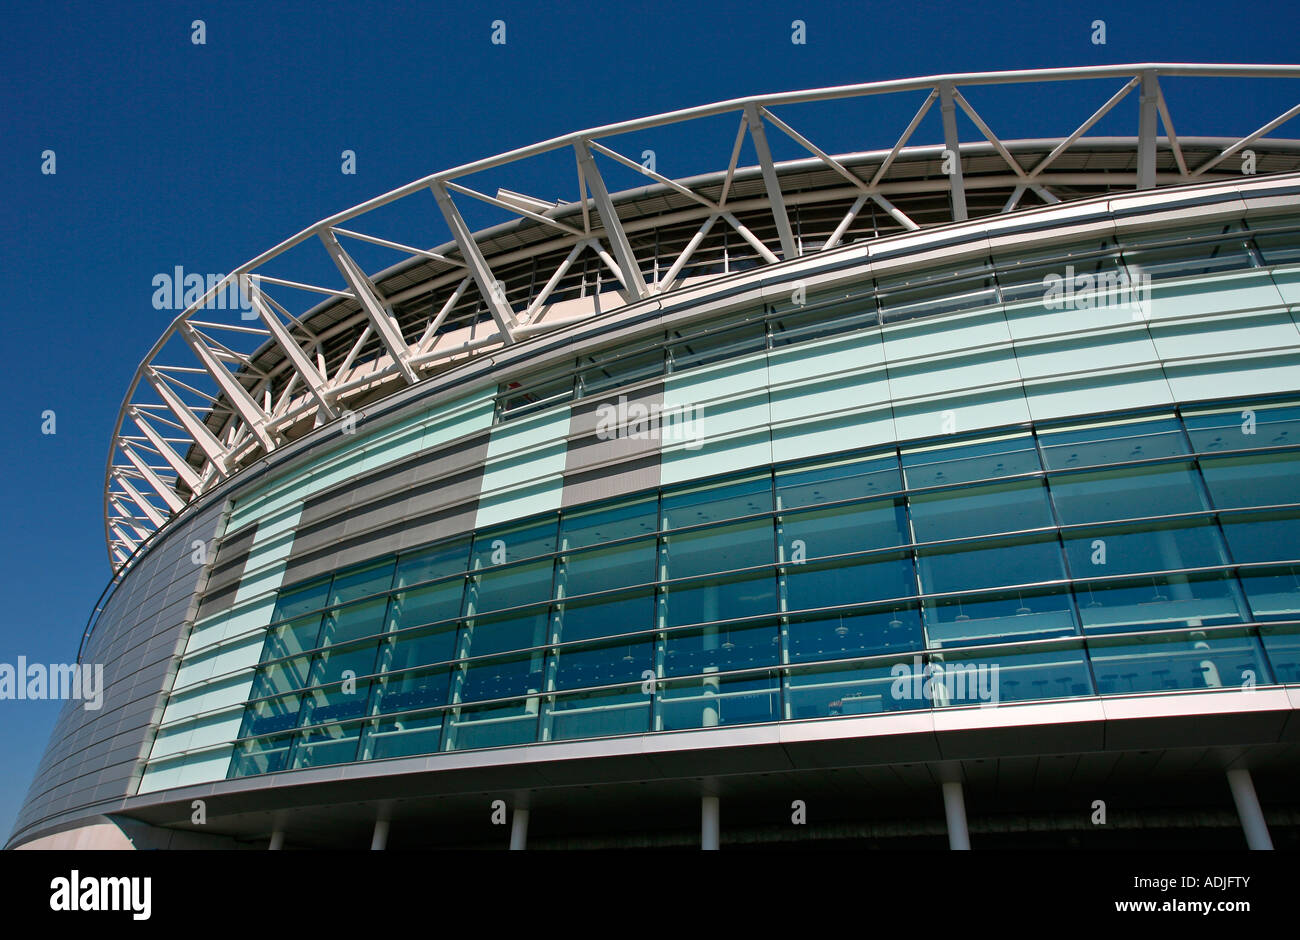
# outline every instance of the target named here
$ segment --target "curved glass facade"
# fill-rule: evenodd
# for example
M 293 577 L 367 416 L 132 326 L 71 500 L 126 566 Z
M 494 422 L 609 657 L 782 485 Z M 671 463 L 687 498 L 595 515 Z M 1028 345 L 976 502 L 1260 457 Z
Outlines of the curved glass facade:
M 755 469 L 544 514 L 365 563 L 279 591 L 228 777 L 337 763 L 567 739 L 992 703 L 1300 683 L 1300 405 L 1264 399 L 1012 427 Z

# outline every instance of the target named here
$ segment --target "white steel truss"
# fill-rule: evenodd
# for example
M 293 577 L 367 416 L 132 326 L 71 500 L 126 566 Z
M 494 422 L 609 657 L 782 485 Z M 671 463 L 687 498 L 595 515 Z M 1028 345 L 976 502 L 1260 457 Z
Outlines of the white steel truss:
M 111 562 L 117 570 L 186 504 L 258 458 L 345 413 L 354 399 L 418 383 L 438 369 L 576 320 L 555 310 L 574 305 L 571 291 L 557 302 L 561 285 L 581 273 L 582 295 L 589 285 L 588 266 L 621 303 L 635 303 L 681 288 L 702 245 L 724 228 L 767 265 L 843 246 L 851 229 L 878 211 L 906 231 L 921 227 L 897 202 L 921 193 L 946 194 L 951 222 L 969 218 L 972 195 L 991 193 L 1004 213 L 1017 210 L 1027 192 L 1043 203 L 1058 203 L 1073 188 L 1130 186 L 1139 189 L 1235 176 L 1227 162 L 1300 113 L 1299 103 L 1242 138 L 1215 138 L 1208 156 L 1204 138 L 1177 137 L 1162 84 L 1186 77 L 1226 79 L 1300 79 L 1300 65 L 1136 64 L 944 75 L 745 97 L 584 130 L 435 173 L 316 223 L 212 284 L 173 321 L 138 368 L 121 406 L 104 476 L 105 537 Z M 974 88 L 1102 79 L 1119 85 L 1072 133 L 1034 148 L 999 138 L 966 96 Z M 923 95 L 913 116 L 888 151 L 834 155 L 801 132 L 785 112 L 803 103 Z M 739 122 L 724 173 L 671 177 L 620 152 L 614 138 L 726 115 Z M 531 252 L 554 259 L 526 288 L 508 288 L 492 271 L 514 258 L 490 249 L 491 234 L 472 232 L 452 196 L 473 199 L 555 236 Z M 1135 90 L 1139 92 L 1132 172 L 1060 170 L 1061 158 Z M 468 185 L 475 174 L 568 150 L 574 155 L 577 201 L 547 200 L 498 187 L 493 197 Z M 429 248 L 364 231 L 367 213 L 429 190 L 448 237 Z M 344 249 L 341 238 L 397 253 L 403 262 L 437 265 L 434 279 L 391 291 Z M 612 194 L 598 161 L 643 175 L 662 192 L 686 199 L 685 207 L 648 219 L 623 210 L 644 193 Z M 341 278 L 334 286 L 276 277 L 268 269 L 281 255 L 318 242 Z M 792 223 L 791 208 L 819 201 L 835 209 L 837 220 L 811 240 Z M 891 177 L 905 153 L 921 159 L 950 156 L 948 170 L 919 181 Z M 636 250 L 667 223 L 689 226 L 685 246 L 661 257 Z M 787 189 L 789 173 L 812 166 L 829 171 L 841 186 L 810 194 Z M 237 322 L 223 322 L 211 312 L 215 300 L 237 286 L 249 305 Z M 432 298 L 428 320 L 403 326 L 394 310 L 415 296 Z M 771 130 L 795 142 L 812 160 L 778 163 L 772 155 Z M 324 296 L 318 307 L 293 313 L 266 288 Z M 923 146 L 911 141 L 937 102 L 942 139 Z M 451 313 L 477 296 L 486 319 L 461 327 Z M 994 154 L 1004 171 L 967 172 L 974 153 Z M 577 320 L 609 308 L 610 296 L 597 294 L 595 304 L 579 305 Z M 741 170 L 740 157 L 747 137 L 758 161 L 755 170 Z M 761 195 L 737 197 L 741 180 L 761 180 Z M 960 113 L 983 139 L 961 144 Z M 346 337 L 345 352 L 327 362 L 326 348 Z M 1158 169 L 1161 150 L 1172 155 L 1174 171 Z

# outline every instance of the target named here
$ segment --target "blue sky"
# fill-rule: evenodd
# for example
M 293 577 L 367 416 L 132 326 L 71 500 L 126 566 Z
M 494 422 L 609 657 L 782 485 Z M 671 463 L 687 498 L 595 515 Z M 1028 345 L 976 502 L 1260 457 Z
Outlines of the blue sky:
M 653 2 L 628 4 L 207 2 L 7 5 L 0 17 L 0 206 L 0 252 L 7 289 L 0 303 L 0 340 L 13 373 L 0 414 L 0 467 L 6 499 L 1 550 L 0 662 L 70 662 L 89 611 L 110 576 L 101 532 L 102 479 L 113 421 L 132 374 L 173 314 L 152 308 L 152 278 L 181 264 L 187 271 L 225 272 L 319 219 L 431 172 L 582 128 L 742 95 L 948 72 L 1154 61 L 1283 63 L 1294 60 L 1300 15 L 1293 3 L 1256 4 L 986 3 Z M 1167 85 L 1179 135 L 1247 133 L 1300 99 L 1300 81 Z M 1017 100 L 1006 94 L 968 95 L 1000 137 L 1066 135 L 1121 83 L 1088 86 L 1058 85 Z M 1 701 L 0 833 L 7 836 L 58 710 L 55 703 Z M 908 100 L 872 112 L 882 120 L 846 121 L 844 112 L 810 110 L 796 126 L 830 151 L 889 147 L 919 102 Z M 655 141 L 660 171 L 672 176 L 725 167 L 736 123 L 730 118 L 715 136 L 666 135 Z M 571 179 L 542 166 L 511 181 L 538 196 L 573 198 Z M 1130 96 L 1104 131 L 1132 134 L 1137 96 Z M 340 173 L 340 152 L 357 153 L 356 175 Z M 57 174 L 41 175 L 41 152 L 56 152 Z M 790 43 L 794 19 L 806 22 L 807 45 Z M 488 41 L 495 19 L 506 21 L 506 45 Z M 41 412 L 57 414 L 57 434 L 41 435 Z M 206 22 L 206 45 L 192 44 L 190 23 Z M 1089 40 L 1095 19 L 1106 21 L 1106 45 Z M 934 123 L 919 132 L 916 142 L 936 142 Z M 497 221 L 464 207 L 472 225 Z M 430 246 L 445 237 L 431 227 Z M 1278 133 L 1300 138 L 1293 124 Z

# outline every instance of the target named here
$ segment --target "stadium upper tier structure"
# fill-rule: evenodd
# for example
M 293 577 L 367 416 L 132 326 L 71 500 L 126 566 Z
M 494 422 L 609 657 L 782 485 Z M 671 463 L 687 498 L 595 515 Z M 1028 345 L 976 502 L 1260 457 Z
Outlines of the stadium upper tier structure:
M 84 635 L 78 661 L 105 667 L 103 708 L 66 703 L 8 845 L 28 847 L 1020 847 L 1300 847 L 1300 142 L 1270 136 L 1300 104 L 1246 136 L 1176 136 L 1165 94 L 1254 102 L 1295 90 L 1300 66 L 1138 65 L 928 77 L 739 99 L 580 132 L 431 175 L 313 225 L 221 279 L 176 278 L 185 308 L 138 367 L 119 414 L 105 473 L 105 533 L 113 574 Z M 982 118 L 997 113 L 1041 116 L 1064 136 L 1002 141 Z M 810 129 L 852 138 L 881 127 L 887 149 L 844 153 Z M 1064 115 L 1061 89 L 1097 108 Z

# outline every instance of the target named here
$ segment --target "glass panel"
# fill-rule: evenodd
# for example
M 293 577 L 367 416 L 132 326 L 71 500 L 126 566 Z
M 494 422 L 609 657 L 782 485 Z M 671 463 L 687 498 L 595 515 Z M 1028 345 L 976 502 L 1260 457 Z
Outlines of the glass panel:
M 770 321 L 773 347 L 780 347 L 824 337 L 845 334 L 876 325 L 879 321 L 874 294 L 845 302 L 840 301 L 830 305 L 817 304 L 785 312 Z
M 891 455 L 887 457 L 830 462 L 776 473 L 776 486 L 779 508 L 791 509 L 896 492 L 902 488 L 897 458 Z
M 775 612 L 776 602 L 775 579 L 771 571 L 725 579 L 713 579 L 680 585 L 676 584 L 661 589 L 660 602 L 665 607 L 664 622 L 667 627 L 699 623 L 715 622 L 723 619 L 740 618 Z
M 415 631 L 403 634 L 390 640 L 381 652 L 378 664 L 381 671 L 397 671 L 418 666 L 449 661 L 455 657 L 457 629 L 455 624 L 446 624 L 436 628 Z
M 1055 470 L 1120 463 L 1143 459 L 1186 455 L 1188 451 L 1181 428 L 1173 416 L 1092 426 L 1040 432 L 1038 436 L 1048 470 Z
M 1234 560 L 1240 562 L 1284 561 L 1300 558 L 1300 512 L 1292 511 L 1225 515 L 1221 517 L 1221 524 Z
M 305 686 L 310 662 L 310 657 L 301 657 L 280 663 L 259 668 L 250 691 L 250 698 L 255 699 L 301 689 Z
M 923 604 L 929 647 L 936 647 L 995 641 L 1002 638 L 1045 638 L 1078 633 L 1068 590 L 1061 588 L 1041 588 L 997 592 L 959 597 L 928 600 Z
M 1112 239 L 1100 239 L 1066 246 L 1055 245 L 1029 252 L 999 253 L 993 256 L 1002 300 L 1007 304 L 1029 301 L 1043 301 L 1045 294 L 1044 278 L 1054 275 L 1068 281 L 1088 274 L 1094 279 L 1093 283 L 1116 283 L 1120 276 L 1118 250 Z
M 399 588 L 462 572 L 466 570 L 470 542 L 469 538 L 461 538 L 412 553 L 403 554 L 398 561 L 394 586 Z
M 1064 525 L 1196 512 L 1206 508 L 1193 470 L 1189 464 L 1177 463 L 1052 476 L 1049 484 L 1053 500 Z
M 231 778 L 281 771 L 286 768 L 293 736 L 282 736 L 277 738 L 251 740 L 237 744 L 227 776 Z
M 462 629 L 460 656 L 474 656 L 543 646 L 547 641 L 548 615 L 544 608 L 528 613 L 497 618 L 478 618 L 467 621 Z
M 773 525 L 771 519 L 760 519 L 752 522 L 740 523 L 663 536 L 664 556 L 667 563 L 667 577 L 673 579 L 696 576 L 773 563 Z
M 1161 635 L 1157 638 L 1142 637 L 1089 642 L 1089 649 L 1099 693 L 1104 695 L 1171 690 L 1198 690 L 1241 687 L 1252 673 L 1256 685 L 1270 684 L 1271 680 L 1257 639 L 1236 631 L 1208 633 L 1197 631 L 1179 635 Z
M 579 358 L 579 394 L 588 397 L 599 394 L 603 391 L 634 383 L 664 373 L 665 359 L 660 337 L 654 337 L 653 348 L 637 352 L 630 352 L 624 348 Z
M 1253 237 L 1266 265 L 1294 264 L 1300 262 L 1300 239 L 1295 231 L 1289 231 L 1273 234 L 1255 234 Z
M 991 539 L 942 548 L 918 550 L 922 589 L 926 593 L 944 593 L 996 587 L 1011 584 L 1029 584 L 1065 579 L 1059 542 L 1053 537 L 1038 536 L 1019 539 Z
M 882 316 L 886 322 L 896 322 L 916 317 L 963 310 L 996 304 L 998 299 L 994 280 L 988 260 L 978 260 L 943 269 L 879 278 L 877 296 Z
M 1153 234 L 1136 234 L 1119 238 L 1125 259 L 1131 268 L 1138 268 L 1153 280 L 1176 277 L 1199 276 L 1252 267 L 1253 263 L 1247 247 L 1250 235 L 1242 231 L 1240 223 L 1235 221 L 1227 224 L 1193 227 L 1176 233 L 1163 230 Z
M 650 728 L 651 698 L 636 685 L 621 689 L 581 693 L 548 699 L 544 706 L 543 725 L 547 730 L 543 738 L 556 740 L 614 735 L 646 733 Z
M 1075 593 L 1085 630 L 1089 632 L 1125 632 L 1140 629 L 1155 629 L 1235 623 L 1242 620 L 1232 588 L 1232 577 L 1224 572 L 1204 575 L 1175 575 L 1144 577 L 1117 582 L 1077 585 Z
M 765 348 L 765 328 L 762 321 L 728 329 L 704 328 L 699 332 L 688 336 L 682 331 L 670 331 L 669 359 L 672 372 L 680 372 L 687 369 L 741 356 Z
M 375 599 L 364 601 L 330 611 L 325 615 L 321 641 L 322 646 L 334 645 L 365 637 L 377 635 L 384 630 L 384 617 L 389 603 L 385 596 Z
M 918 542 L 937 541 L 1003 532 L 1011 532 L 1052 526 L 1054 522 L 1047 499 L 1047 492 L 1041 481 L 1034 480 L 1015 483 L 996 484 L 914 495 L 909 498 L 914 533 Z
M 581 603 L 566 602 L 557 606 L 559 624 L 556 639 L 565 642 L 603 637 L 649 629 L 654 626 L 654 596 L 652 591 L 640 591 L 611 596 L 607 595 L 596 601 Z
M 475 534 L 472 557 L 472 567 L 477 570 L 554 552 L 556 548 L 556 533 L 557 521 L 555 517 L 549 517 L 542 521 Z
M 911 668 L 911 659 L 905 662 L 836 666 L 794 670 L 786 677 L 785 719 L 797 719 L 849 716 L 928 708 L 930 703 L 920 695 L 913 695 L 912 683 L 899 684 L 897 678 Z
M 736 481 L 665 491 L 662 501 L 663 527 L 668 530 L 772 511 L 772 486 L 770 476 L 764 474 Z
M 530 377 L 523 382 L 515 381 L 503 383 L 498 396 L 497 411 L 500 420 L 516 417 L 570 400 L 574 394 L 574 383 L 572 375 L 567 375 L 547 381 L 544 377 Z
M 902 498 L 821 510 L 785 514 L 778 520 L 783 559 L 812 559 L 904 544 L 910 541 L 907 533 L 906 514 Z
M 454 709 L 446 720 L 446 734 L 444 744 L 445 750 L 461 750 L 527 744 L 537 740 L 538 702 L 535 698 L 517 702 L 460 708 Z
M 296 740 L 292 753 L 291 770 L 350 762 L 356 759 L 361 726 L 355 724 L 341 729 L 337 726 L 303 732 Z
M 560 524 L 561 545 L 567 550 L 576 549 L 657 531 L 658 496 L 649 496 L 628 501 L 606 504 L 594 508 L 565 512 Z
M 1261 639 L 1271 665 L 1276 681 L 1289 684 L 1300 683 L 1300 626 L 1275 624 L 1260 627 Z
M 343 681 L 348 678 L 344 673 L 352 672 L 351 678 L 362 677 L 372 674 L 375 670 L 376 653 L 377 647 L 375 643 L 367 643 L 362 645 L 327 649 L 316 655 L 309 674 L 309 685 L 317 686 Z
M 280 627 L 270 630 L 261 655 L 262 661 L 277 659 L 309 651 L 316 648 L 323 615 L 315 614 L 292 621 Z
M 924 643 L 919 613 L 914 604 L 894 609 L 851 614 L 839 614 L 816 618 L 791 618 L 788 627 L 789 658 L 791 662 L 839 659 L 922 648 Z
M 1300 503 L 1300 453 L 1280 453 L 1237 457 L 1201 458 L 1200 463 L 1213 503 L 1220 508 L 1230 508 L 1281 504 Z
M 1032 437 L 1026 434 L 975 442 L 953 447 L 927 448 L 903 452 L 901 459 L 908 487 L 913 489 L 1000 478 L 1037 471 L 1041 469 Z
M 296 694 L 254 702 L 246 707 L 239 737 L 261 736 L 289 730 L 297 726 L 300 710 L 300 696 Z
M 593 550 L 562 556 L 557 579 L 558 592 L 563 596 L 581 595 L 618 588 L 651 583 L 656 580 L 656 540 L 652 537 L 609 548 Z
M 356 682 L 355 690 L 351 689 L 351 685 L 338 685 L 330 687 L 313 689 L 303 695 L 300 725 L 315 725 L 333 722 L 338 722 L 362 717 L 365 713 L 369 690 L 369 681 Z
M 756 625 L 718 626 L 697 630 L 671 632 L 666 637 L 664 674 L 670 676 L 688 675 L 719 671 L 728 671 L 777 664 L 780 658 L 779 633 L 775 621 Z
M 329 590 L 330 578 L 326 577 L 320 580 L 283 592 L 279 595 L 272 617 L 272 622 L 294 617 L 326 606 Z
M 776 676 L 725 678 L 718 676 L 664 683 L 658 696 L 656 730 L 672 731 L 715 726 L 776 721 L 779 711 L 779 688 Z
M 911 558 L 905 553 L 889 553 L 858 560 L 787 566 L 784 575 L 787 610 L 819 609 L 884 599 L 908 597 L 915 594 L 916 589 Z
M 1250 406 L 1244 405 L 1238 408 L 1201 413 L 1184 413 L 1184 420 L 1195 449 L 1200 452 L 1231 451 L 1300 444 L 1300 406 Z
M 394 595 L 388 611 L 387 630 L 391 631 L 453 619 L 460 614 L 465 579 L 455 578 L 421 588 L 417 588 Z
M 1108 575 L 1217 566 L 1227 562 L 1216 526 L 1210 521 L 1202 519 L 1068 531 L 1063 535 L 1068 564 L 1075 577 L 1086 578 Z
M 465 613 L 469 615 L 545 601 L 551 597 L 553 562 L 549 559 L 476 575 L 470 578 L 465 594 Z
M 643 639 L 617 644 L 604 644 L 596 646 L 564 647 L 556 655 L 555 689 L 562 690 L 610 685 L 641 680 L 645 671 L 654 669 L 654 646 L 649 636 Z
M 436 753 L 440 747 L 443 715 L 437 714 L 378 719 L 367 727 L 361 754 L 361 760 L 375 760 Z
M 930 677 L 932 693 L 931 699 L 937 707 L 1074 697 L 1094 694 L 1091 678 L 1082 648 L 1070 643 L 1045 649 L 1034 646 L 1017 646 L 966 652 L 946 652 L 932 657 L 934 668 Z
M 330 605 L 332 606 L 372 595 L 391 588 L 396 559 L 390 558 L 382 563 L 344 574 L 336 575 L 330 591 Z
M 433 669 L 414 670 L 376 680 L 371 710 L 371 714 L 388 714 L 447 705 L 450 673 L 446 666 Z
M 1239 576 L 1255 620 L 1300 619 L 1300 566 L 1242 570 Z
M 464 667 L 459 696 L 461 702 L 507 698 L 541 691 L 543 680 L 543 655 L 539 653 L 474 661 Z

